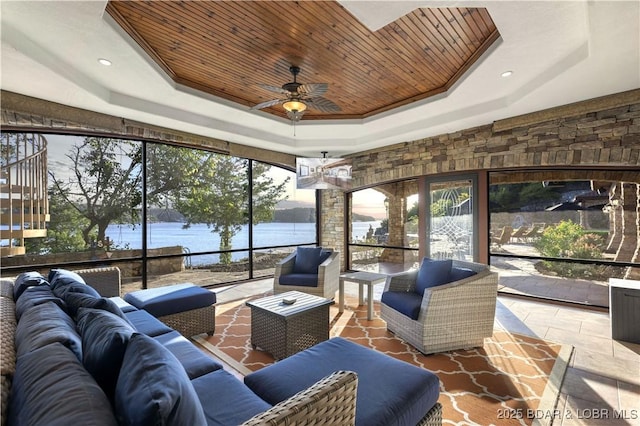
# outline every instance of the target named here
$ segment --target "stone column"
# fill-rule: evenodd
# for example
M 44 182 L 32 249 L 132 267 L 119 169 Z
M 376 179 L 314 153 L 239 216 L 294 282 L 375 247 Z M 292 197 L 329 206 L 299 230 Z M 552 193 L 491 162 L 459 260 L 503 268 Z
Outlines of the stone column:
M 344 202 L 345 198 L 344 192 L 339 190 L 320 190 L 320 207 L 321 209 L 320 222 L 318 226 L 321 231 L 319 244 L 323 247 L 332 249 L 340 252 L 340 264 L 341 272 L 345 270 L 347 255 L 345 248 L 345 235 L 344 228 L 345 206 Z
M 622 237 L 622 208 L 615 208 L 611 207 L 609 214 L 609 240 L 607 244 L 607 248 L 603 252 L 613 254 L 617 253 Z M 613 200 L 619 200 L 621 196 L 621 192 L 622 182 L 618 182 L 612 186 L 612 188 L 609 193 L 609 205 L 612 206 L 616 202 Z
M 623 262 L 631 262 L 637 249 L 638 241 L 638 207 L 637 184 L 633 183 L 623 183 L 622 187 L 620 200 L 621 206 L 615 209 L 622 210 L 622 238 L 616 254 L 615 260 Z
M 635 220 L 636 238 L 636 248 L 631 260 L 631 262 L 640 263 L 640 184 L 635 184 L 636 190 Z M 640 267 L 628 267 L 624 278 L 626 279 L 640 280 Z

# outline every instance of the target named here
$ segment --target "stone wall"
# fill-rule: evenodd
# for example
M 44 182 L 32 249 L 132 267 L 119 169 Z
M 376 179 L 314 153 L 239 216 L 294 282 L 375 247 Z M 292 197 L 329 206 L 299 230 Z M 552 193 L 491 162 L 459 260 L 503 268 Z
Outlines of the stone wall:
M 468 171 L 537 168 L 563 168 L 596 167 L 637 168 L 640 177 L 640 89 L 499 121 L 494 123 L 414 141 L 406 142 L 349 156 L 353 162 L 352 174 L 354 190 L 392 181 L 445 173 L 455 173 Z M 322 199 L 322 212 L 332 212 L 322 216 L 322 244 L 333 244 L 337 241 L 345 241 L 344 228 L 333 226 L 336 221 L 342 221 L 345 212 L 337 209 L 344 202 L 336 203 L 334 197 L 343 198 L 343 193 L 324 191 Z

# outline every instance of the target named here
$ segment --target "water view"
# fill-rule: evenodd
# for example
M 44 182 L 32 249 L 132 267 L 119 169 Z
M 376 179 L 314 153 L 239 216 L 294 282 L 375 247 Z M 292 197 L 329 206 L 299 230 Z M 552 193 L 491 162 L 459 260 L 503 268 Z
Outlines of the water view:
M 149 224 L 147 232 L 148 240 L 148 248 L 156 248 L 172 246 L 182 246 L 186 253 L 194 253 L 219 250 L 220 237 L 204 224 L 194 224 L 186 230 L 180 222 L 158 222 Z M 303 244 L 314 244 L 316 227 L 314 223 L 283 223 L 274 222 L 257 224 L 253 229 L 254 248 Z M 120 224 L 112 224 L 107 228 L 106 235 L 113 242 L 115 249 L 142 249 L 142 229 L 140 225 Z M 238 249 L 249 248 L 249 227 L 245 225 L 232 239 L 232 249 Z M 380 226 L 379 221 L 371 222 L 354 222 L 352 230 L 354 238 L 364 238 L 371 225 L 374 229 Z M 193 266 L 198 266 L 215 263 L 219 261 L 218 255 L 200 255 L 192 257 L 191 262 Z M 238 252 L 231 255 L 234 261 L 249 257 L 247 252 Z

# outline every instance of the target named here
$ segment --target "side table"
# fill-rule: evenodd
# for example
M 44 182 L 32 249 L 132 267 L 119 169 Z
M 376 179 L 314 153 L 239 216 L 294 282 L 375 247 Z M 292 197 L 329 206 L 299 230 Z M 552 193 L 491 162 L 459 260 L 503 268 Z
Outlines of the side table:
M 251 343 L 254 348 L 258 347 L 272 354 L 277 361 L 314 345 L 329 338 L 329 306 L 332 302 L 328 299 L 296 291 L 292 291 L 245 302 L 251 309 Z M 297 299 L 293 304 L 284 304 L 282 299 Z
M 344 273 L 340 275 L 339 282 L 339 311 L 341 314 L 344 310 L 344 282 L 346 281 L 359 284 L 359 307 L 364 303 L 363 289 L 363 285 L 368 285 L 367 300 L 368 305 L 367 310 L 367 320 L 373 320 L 373 285 L 386 281 L 388 275 L 369 272 L 361 272 Z

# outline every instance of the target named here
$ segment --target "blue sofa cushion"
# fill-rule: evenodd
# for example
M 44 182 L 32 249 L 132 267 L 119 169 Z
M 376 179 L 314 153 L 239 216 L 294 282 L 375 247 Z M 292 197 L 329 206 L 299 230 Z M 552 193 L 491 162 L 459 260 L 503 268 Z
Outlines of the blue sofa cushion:
M 131 425 L 206 425 L 206 420 L 199 399 L 189 379 L 180 363 L 170 352 L 154 339 L 142 334 L 134 333 L 129 340 L 116 386 L 115 405 L 116 416 L 120 424 Z
M 9 406 L 7 424 L 18 425 L 70 425 L 74 426 L 85 425 L 93 426 L 110 425 L 117 425 L 110 403 L 100 387 L 82 365 L 73 353 L 59 343 L 53 343 L 28 353 L 18 360 L 12 386 L 12 391 Z
M 200 400 L 208 425 L 239 425 L 256 415 L 270 409 L 271 405 L 267 403 L 255 394 L 232 374 L 225 370 L 217 370 L 192 380 L 193 386 Z
M 27 288 L 37 286 L 49 286 L 49 282 L 38 272 L 26 272 L 18 275 L 14 281 L 13 294 L 13 298 L 16 303 L 22 294 Z
M 120 297 L 110 297 L 109 299 L 114 302 L 123 313 L 125 313 L 137 310 L 138 309 L 134 306 L 130 304 Z
M 24 312 L 16 327 L 15 338 L 16 351 L 18 359 L 25 354 L 52 343 L 58 342 L 67 347 L 77 356 L 78 360 L 82 360 L 82 350 L 80 337 L 76 331 L 76 326 L 73 320 L 58 305 L 53 302 L 47 302 L 38 306 L 38 309 L 30 309 Z
M 310 287 L 318 287 L 318 274 L 294 273 L 292 274 L 287 274 L 279 276 L 279 285 L 290 285 Z
M 452 259 L 442 260 L 433 260 L 425 258 L 422 263 L 418 272 L 416 282 L 416 292 L 422 296 L 424 292 L 427 288 L 444 284 L 450 282 L 449 276 L 452 266 Z
M 423 296 L 413 292 L 403 292 L 387 291 L 382 294 L 381 302 L 408 317 L 414 320 L 418 319 Z
M 123 313 L 114 302 L 107 298 L 103 298 L 101 297 L 97 298 L 85 293 L 76 293 L 70 292 L 65 295 L 65 301 L 67 305 L 67 312 L 75 319 L 80 308 L 88 308 L 99 309 L 107 311 L 126 320 L 126 318 Z
M 100 309 L 80 308 L 77 317 L 77 327 L 82 339 L 83 357 L 83 365 L 101 387 L 109 399 L 113 401 L 118 376 L 128 342 L 131 336 L 135 331 L 133 327 L 123 319 L 109 312 Z
M 244 381 L 256 394 L 270 404 L 275 404 L 310 386 L 322 378 L 338 370 L 355 371 L 358 376 L 358 387 L 356 403 L 356 425 L 374 426 L 379 425 L 416 425 L 433 405 L 437 402 L 439 395 L 439 378 L 431 372 L 341 338 L 337 337 L 323 342 L 246 376 Z
M 185 283 L 136 291 L 129 293 L 124 296 L 124 300 L 139 309 L 143 309 L 156 317 L 164 316 L 195 309 L 202 308 L 212 305 L 216 302 L 216 297 L 215 293 L 189 283 Z
M 48 285 L 39 285 L 41 286 L 30 287 L 25 290 L 15 304 L 16 308 L 15 314 L 18 321 L 25 312 L 32 307 L 48 302 L 53 302 L 65 310 L 67 309 L 65 302 L 61 299 L 55 296 Z
M 90 286 L 85 283 L 81 276 L 74 272 L 63 269 L 51 269 L 49 276 L 49 281 L 54 294 L 58 297 L 65 299 L 65 295 L 69 292 L 75 292 L 87 294 L 99 298 L 100 294 Z
M 174 355 L 183 366 L 189 378 L 193 379 L 213 371 L 223 368 L 222 364 L 210 357 L 206 355 L 176 330 L 171 332 L 154 337 L 154 339 L 160 343 Z
M 152 337 L 175 331 L 143 309 L 124 313 L 126 318 L 134 327 L 137 331 Z
M 450 272 L 450 282 L 452 282 L 464 279 L 473 276 L 477 274 L 476 272 L 470 269 L 464 268 L 452 267 L 451 271 Z
M 296 250 L 296 254 L 293 269 L 293 273 L 298 274 L 317 274 L 320 263 L 322 248 L 320 247 L 298 247 Z

